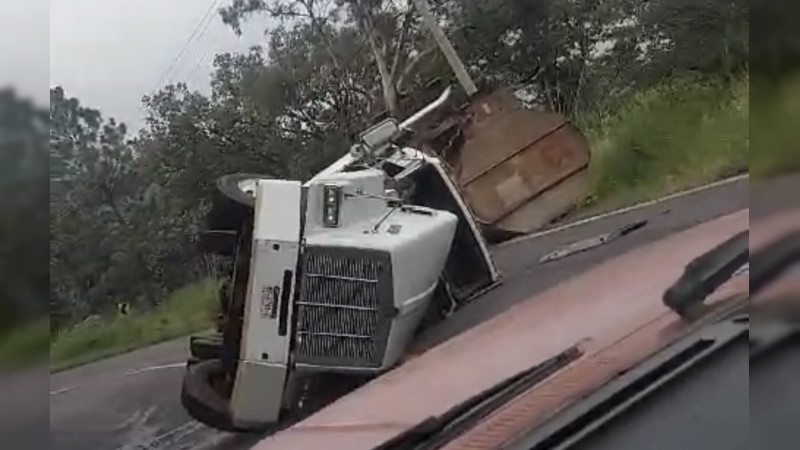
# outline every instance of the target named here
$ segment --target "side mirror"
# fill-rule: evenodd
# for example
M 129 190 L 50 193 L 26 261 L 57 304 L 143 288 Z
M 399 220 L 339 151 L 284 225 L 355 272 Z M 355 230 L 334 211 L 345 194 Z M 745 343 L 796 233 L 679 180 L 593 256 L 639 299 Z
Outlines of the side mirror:
M 373 151 L 380 150 L 391 142 L 394 137 L 399 133 L 399 126 L 395 119 L 389 118 L 371 127 L 359 135 L 359 141 Z

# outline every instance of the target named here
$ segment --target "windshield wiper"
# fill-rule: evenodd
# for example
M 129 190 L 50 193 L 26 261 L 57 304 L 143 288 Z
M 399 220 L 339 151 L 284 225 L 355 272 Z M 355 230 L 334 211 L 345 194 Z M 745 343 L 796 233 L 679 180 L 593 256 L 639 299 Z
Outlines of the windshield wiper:
M 665 292 L 663 298 L 664 304 L 682 317 L 687 318 L 692 315 L 708 296 L 734 275 L 749 259 L 749 231 L 744 231 L 727 240 L 718 246 L 698 257 L 685 266 L 682 276 L 671 286 Z
M 378 447 L 373 450 L 423 450 L 437 448 L 473 426 L 509 400 L 515 397 L 581 357 L 584 352 L 576 345 L 538 365 L 496 385 L 489 389 L 452 408 L 441 415 L 428 418 Z
M 777 239 L 762 249 L 750 256 L 750 294 L 754 295 L 779 277 L 794 264 L 800 261 L 800 231 L 796 231 L 787 234 Z
M 800 232 L 791 232 L 776 239 L 752 254 L 749 249 L 749 231 L 743 231 L 687 264 L 682 275 L 665 293 L 663 299 L 665 304 L 678 314 L 689 319 L 708 296 L 738 272 L 744 265 L 749 263 L 749 278 L 750 296 L 754 295 L 775 280 L 800 259 Z

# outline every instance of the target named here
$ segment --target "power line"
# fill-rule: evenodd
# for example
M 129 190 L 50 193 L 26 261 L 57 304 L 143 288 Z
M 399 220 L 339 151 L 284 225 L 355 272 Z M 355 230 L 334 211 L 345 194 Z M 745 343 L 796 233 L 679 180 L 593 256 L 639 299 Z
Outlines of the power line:
M 194 66 L 184 78 L 183 76 L 183 82 L 187 83 L 191 77 L 200 65 L 208 56 L 211 51 L 211 47 L 206 49 L 206 50 L 200 58 L 196 61 Z M 205 33 L 208 28 L 211 24 L 212 20 L 209 20 L 205 25 L 198 38 L 194 41 L 194 45 L 192 47 L 192 54 L 197 46 L 197 44 Z M 167 83 L 168 84 L 172 82 L 173 78 L 171 76 Z M 173 75 L 177 76 L 177 73 L 173 74 Z
M 190 46 L 194 47 L 199 39 L 204 35 L 213 19 L 213 13 L 220 2 L 220 0 L 212 0 L 204 15 L 197 24 L 195 28 L 177 55 L 173 60 L 164 73 L 160 76 L 157 84 L 155 90 L 159 89 L 164 81 L 171 82 L 174 75 L 172 73 L 183 55 Z
M 206 22 L 200 33 L 193 43 L 190 50 L 189 54 L 194 53 L 194 52 L 205 33 L 210 26 L 213 21 L 214 17 L 212 14 Z M 171 83 L 175 79 L 171 76 L 167 83 Z M 177 76 L 177 73 L 174 73 L 173 76 Z M 201 57 L 205 59 L 205 56 Z M 187 80 L 182 80 L 185 82 Z
M 211 46 L 204 53 L 197 61 L 193 68 L 187 74 L 184 79 L 184 83 L 188 84 L 191 79 L 196 72 L 206 60 L 212 52 Z
M 209 27 L 214 17 L 213 13 L 221 0 L 212 0 L 204 14 L 195 27 L 193 31 L 167 69 L 161 74 L 155 87 L 151 92 L 156 92 L 161 88 L 164 81 L 171 82 L 174 75 L 170 73 L 176 68 L 180 59 L 191 45 L 193 51 L 197 43 L 205 33 Z M 139 114 L 143 114 L 145 110 L 144 102 L 139 102 Z M 190 75 L 194 72 L 199 65 L 199 61 L 196 66 L 192 71 Z

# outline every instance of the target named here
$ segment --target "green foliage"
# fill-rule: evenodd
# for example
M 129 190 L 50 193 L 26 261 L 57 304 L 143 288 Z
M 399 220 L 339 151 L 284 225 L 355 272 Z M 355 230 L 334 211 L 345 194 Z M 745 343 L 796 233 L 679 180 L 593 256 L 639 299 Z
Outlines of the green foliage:
M 755 0 L 750 3 L 750 17 L 754 25 L 753 34 L 758 38 L 752 39 L 751 44 L 754 48 L 750 58 L 752 72 L 755 76 L 769 78 L 774 81 L 788 74 L 796 73 L 800 68 L 800 30 L 797 26 L 796 18 L 800 16 L 800 2 L 788 2 L 781 0 Z
M 800 119 L 800 74 L 783 78 L 778 84 L 761 79 L 754 81 L 757 96 L 751 108 L 752 114 L 750 126 L 753 134 L 753 148 L 750 155 L 750 169 L 755 176 L 764 177 L 800 170 L 800 141 L 797 130 Z
M 599 202 L 637 200 L 715 180 L 747 169 L 749 148 L 749 90 L 747 80 L 737 82 L 732 85 L 703 83 L 692 80 L 665 84 L 633 95 L 616 114 L 608 118 L 592 134 L 593 159 L 590 169 L 593 178 L 592 201 Z
M 648 50 L 656 54 L 646 59 L 652 76 L 659 77 L 675 75 L 688 71 L 716 74 L 731 74 L 740 73 L 748 65 L 749 51 L 749 2 L 745 0 L 652 0 L 645 6 L 641 15 L 641 25 L 646 34 L 654 39 Z
M 44 227 L 47 210 L 45 206 L 47 197 L 46 172 L 47 164 L 46 139 L 48 120 L 46 113 L 28 101 L 19 97 L 13 90 L 0 89 L 0 194 L 0 299 L 0 330 L 43 315 L 46 309 L 44 288 L 47 284 L 48 274 L 42 263 L 47 252 Z
M 93 317 L 68 329 L 60 331 L 54 338 L 50 346 L 50 362 L 51 370 L 60 370 L 136 349 L 206 329 L 211 327 L 216 309 L 216 293 L 218 286 L 215 282 L 204 281 L 179 290 L 172 294 L 159 305 L 151 309 L 134 309 L 126 316 Z
M 380 92 L 384 107 L 391 116 L 399 117 L 402 113 L 400 102 L 400 83 L 420 32 L 419 20 L 411 13 L 410 2 L 405 3 L 388 0 L 337 0 L 333 1 L 301 0 L 235 0 L 220 11 L 223 22 L 229 25 L 236 33 L 240 33 L 241 23 L 258 14 L 265 14 L 281 23 L 280 27 L 268 30 L 271 56 L 277 60 L 290 61 L 291 65 L 282 67 L 317 69 L 302 74 L 301 78 L 323 78 L 326 85 L 317 93 L 340 97 L 337 102 L 342 100 L 375 103 L 371 96 Z M 359 83 L 365 75 L 371 80 L 366 90 Z M 291 53 L 282 52 L 280 47 L 290 43 Z
M 165 183 L 164 174 L 152 165 L 152 159 L 141 157 L 138 143 L 127 138 L 125 126 L 110 119 L 105 122 L 98 111 L 82 106 L 77 99 L 67 97 L 61 87 L 51 89 L 50 118 L 50 156 L 59 160 L 59 172 L 50 176 L 50 306 L 54 327 L 80 319 L 88 315 L 112 309 L 117 299 L 126 298 L 140 306 L 154 305 L 170 291 L 189 282 L 195 277 L 198 264 L 190 235 L 200 212 L 181 207 L 183 202 L 162 188 Z
M 16 327 L 0 336 L 0 371 L 19 369 L 42 361 L 46 359 L 50 344 L 49 324 L 47 319 L 40 319 Z

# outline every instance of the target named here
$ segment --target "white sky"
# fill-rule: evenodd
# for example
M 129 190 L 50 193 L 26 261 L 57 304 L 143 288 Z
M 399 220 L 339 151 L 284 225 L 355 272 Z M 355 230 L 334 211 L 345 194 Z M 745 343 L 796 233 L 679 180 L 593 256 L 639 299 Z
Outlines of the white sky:
M 49 102 L 48 83 L 48 0 L 0 0 L 0 87 L 14 86 L 22 95 L 36 100 L 39 104 L 44 105 Z
M 139 129 L 142 119 L 141 96 L 153 91 L 212 3 L 216 3 L 213 20 L 203 35 L 188 47 L 172 71 L 172 81 L 186 81 L 192 88 L 207 92 L 214 53 L 230 51 L 243 51 L 252 45 L 262 43 L 266 20 L 258 19 L 248 23 L 242 38 L 238 38 L 221 20 L 215 10 L 232 0 L 49 0 L 49 80 L 46 60 L 48 31 L 44 22 L 48 12 L 45 0 L 0 0 L 0 34 L 0 86 L 12 84 L 20 91 L 42 102 L 47 103 L 49 86 L 62 85 L 68 95 L 78 97 L 84 105 L 99 109 L 107 117 L 114 117 L 128 124 L 131 130 Z

